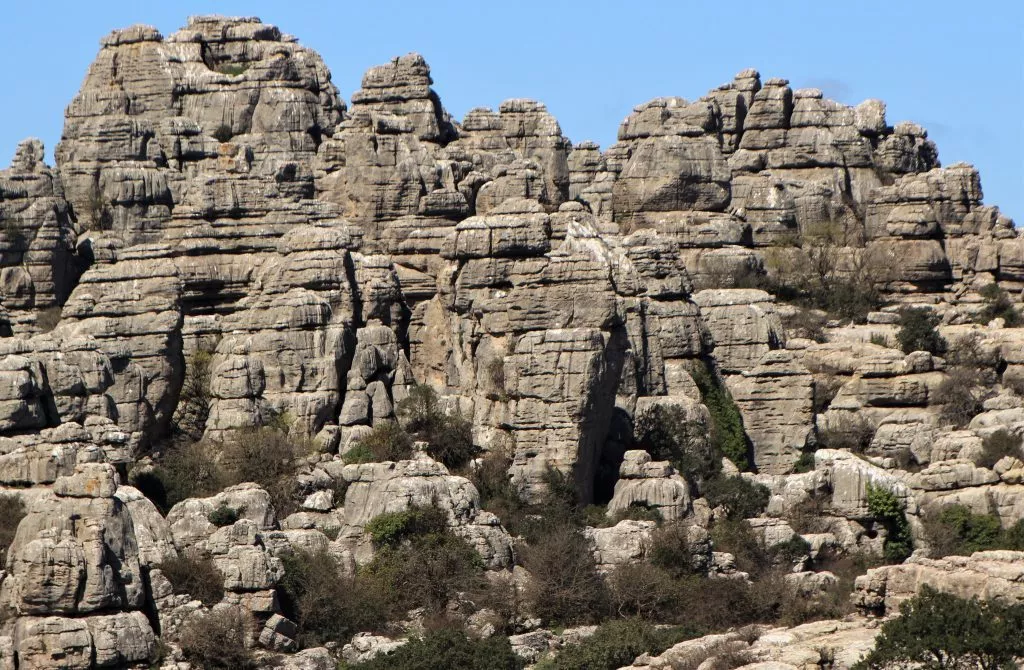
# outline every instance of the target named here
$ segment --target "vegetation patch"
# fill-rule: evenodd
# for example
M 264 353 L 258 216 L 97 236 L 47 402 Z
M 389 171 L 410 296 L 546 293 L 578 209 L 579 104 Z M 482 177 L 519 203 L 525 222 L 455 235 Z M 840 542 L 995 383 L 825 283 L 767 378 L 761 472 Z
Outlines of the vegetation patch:
M 1024 638 L 1019 634 L 1024 628 L 1024 605 L 1005 605 L 995 601 L 969 600 L 939 592 L 926 585 L 918 595 L 903 603 L 900 608 L 901 615 L 884 623 L 873 651 L 863 660 L 854 666 L 855 670 L 889 670 L 905 668 L 919 668 L 925 670 L 942 670 L 958 668 L 978 668 L 984 670 L 1020 667 L 1017 663 L 1024 659 Z
M 183 555 L 163 562 L 157 566 L 169 580 L 175 594 L 187 594 L 200 601 L 209 608 L 223 600 L 224 592 L 224 576 L 211 558 L 191 555 Z

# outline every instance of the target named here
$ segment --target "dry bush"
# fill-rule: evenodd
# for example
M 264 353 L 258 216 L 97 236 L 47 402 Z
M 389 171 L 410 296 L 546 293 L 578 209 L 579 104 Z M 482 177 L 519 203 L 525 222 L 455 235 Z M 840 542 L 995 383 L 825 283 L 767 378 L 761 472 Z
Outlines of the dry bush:
M 647 555 L 649 560 L 653 565 L 666 571 L 675 578 L 695 572 L 698 566 L 694 566 L 694 558 L 689 536 L 689 525 L 685 522 L 678 521 L 671 523 L 667 523 L 653 531 Z
M 241 607 L 228 607 L 199 616 L 194 616 L 185 622 L 179 633 L 179 644 L 186 659 L 204 670 L 255 670 L 257 665 L 247 644 L 254 626 L 250 616 Z
M 1005 457 L 1010 457 L 1024 460 L 1024 451 L 1021 437 L 1004 429 L 1000 429 L 986 437 L 983 442 L 983 450 L 978 465 L 991 469 L 1000 460 Z
M 346 575 L 342 568 L 330 554 L 322 550 L 318 552 L 298 551 L 281 556 L 286 574 L 277 587 L 284 613 L 299 627 L 298 641 L 305 647 L 318 646 L 330 641 L 347 639 L 355 632 L 375 629 L 385 622 L 387 614 L 383 597 L 371 582 L 362 577 Z
M 638 617 L 651 620 L 663 620 L 670 614 L 677 601 L 676 597 L 677 593 L 676 583 L 669 573 L 653 565 L 641 563 L 619 565 L 607 578 L 608 591 L 612 608 L 619 617 Z
M 941 406 L 941 418 L 948 424 L 956 428 L 961 428 L 967 425 L 973 418 L 983 410 L 983 397 L 985 390 L 979 387 L 979 379 L 976 371 L 966 367 L 954 366 L 947 369 L 947 376 L 935 391 L 935 403 Z
M 7 494 L 0 494 L 0 567 L 6 564 L 6 553 L 14 539 L 19 524 L 26 514 L 25 506 L 20 496 Z
M 221 447 L 221 466 L 230 485 L 253 481 L 269 493 L 277 513 L 282 519 L 297 508 L 296 494 L 297 483 L 294 477 L 298 459 L 310 452 L 312 448 L 307 439 L 293 437 L 279 427 L 262 426 L 235 430 Z
M 599 620 L 607 610 L 608 599 L 605 585 L 597 570 L 588 540 L 573 527 L 563 526 L 553 528 L 529 545 L 522 547 L 521 555 L 524 567 L 530 572 L 532 578 L 525 592 L 525 596 L 532 612 L 546 623 L 577 624 Z
M 182 555 L 163 562 L 157 566 L 169 581 L 175 594 L 187 594 L 209 607 L 218 604 L 224 596 L 224 576 L 210 557 L 191 555 Z
M 227 486 L 227 479 L 215 456 L 216 449 L 208 442 L 184 439 L 165 442 L 163 455 L 158 464 L 150 470 L 132 475 L 132 483 L 165 514 L 176 504 L 188 498 L 212 496 Z
M 845 449 L 855 453 L 864 453 L 870 445 L 875 433 L 875 427 L 867 418 L 858 413 L 845 413 L 830 415 L 825 427 L 818 435 L 819 446 L 830 449 Z

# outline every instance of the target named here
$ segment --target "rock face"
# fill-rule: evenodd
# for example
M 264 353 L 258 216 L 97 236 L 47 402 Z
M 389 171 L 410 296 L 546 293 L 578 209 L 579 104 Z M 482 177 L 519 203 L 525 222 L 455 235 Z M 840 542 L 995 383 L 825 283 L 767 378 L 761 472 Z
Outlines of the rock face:
M 954 503 L 995 515 L 1007 529 L 1024 517 L 1024 455 L 987 461 L 984 440 L 1000 430 L 1023 435 L 1024 330 L 990 317 L 992 283 L 1017 305 L 1024 290 L 1024 239 L 997 208 L 983 204 L 979 173 L 966 164 L 940 167 L 936 146 L 917 124 L 887 122 L 884 102 L 870 99 L 852 108 L 749 69 L 695 101 L 669 96 L 639 105 L 621 125 L 615 145 L 572 144 L 542 102 L 515 98 L 454 120 L 443 107 L 424 57 L 411 53 L 370 69 L 347 107 L 318 55 L 256 18 L 196 17 L 166 39 L 151 27 L 135 26 L 109 33 L 68 112 L 52 169 L 37 139 L 23 142 L 0 179 L 0 483 L 29 507 L 0 576 L 0 601 L 18 616 L 0 631 L 0 667 L 125 667 L 153 661 L 156 642 L 209 609 L 174 589 L 159 565 L 185 553 L 203 552 L 224 576 L 224 606 L 241 606 L 253 619 L 253 641 L 279 653 L 294 651 L 296 631 L 275 600 L 284 554 L 297 548 L 328 551 L 350 570 L 371 556 L 364 526 L 379 513 L 436 503 L 491 570 L 507 570 L 515 563 L 514 541 L 482 504 L 474 484 L 421 453 L 402 462 L 345 464 L 342 456 L 378 425 L 393 422 L 414 384 L 429 384 L 444 411 L 469 421 L 475 446 L 510 457 L 509 480 L 527 500 L 542 499 L 554 468 L 572 479 L 582 503 L 607 503 L 609 517 L 642 505 L 670 521 L 689 519 L 693 564 L 718 576 L 738 577 L 731 555 L 713 551 L 706 531 L 716 514 L 674 467 L 637 449 L 636 421 L 653 407 L 677 408 L 704 449 L 722 421 L 737 414 L 754 459 L 747 477 L 770 488 L 769 510 L 750 525 L 769 544 L 802 535 L 814 556 L 836 550 L 881 553 L 887 532 L 866 504 L 868 485 L 889 489 L 904 508 L 919 553 L 906 565 L 877 569 L 857 583 L 862 607 L 890 608 L 924 584 L 945 584 L 958 593 L 1017 599 L 1012 556 L 990 554 L 930 561 L 920 519 L 931 510 Z M 140 459 L 156 459 L 185 416 L 199 417 L 187 432 L 212 442 L 234 438 L 236 429 L 274 422 L 317 449 L 297 468 L 298 511 L 279 519 L 266 491 L 250 483 L 176 505 L 166 517 L 121 478 Z M 828 322 L 814 343 L 791 325 L 803 312 L 762 288 L 783 285 L 788 268 L 821 270 L 822 258 L 838 276 L 871 281 L 886 305 L 862 326 Z M 991 388 L 977 416 L 954 427 L 947 417 L 957 358 L 891 349 L 902 305 L 927 305 L 942 317 L 946 338 L 975 337 Z M 808 667 L 814 643 L 861 650 L 874 629 L 849 622 L 763 633 L 753 645 L 729 636 L 689 646 L 741 645 L 764 667 Z M 644 559 L 652 521 L 586 530 L 601 571 Z M 328 667 L 334 662 L 324 648 L 292 655 L 284 667 Z M 208 517 L 223 505 L 241 511 L 238 521 L 219 529 Z M 348 648 L 359 659 L 385 644 L 364 639 Z M 801 573 L 791 580 L 810 589 L 826 578 Z M 671 650 L 647 666 L 671 664 Z

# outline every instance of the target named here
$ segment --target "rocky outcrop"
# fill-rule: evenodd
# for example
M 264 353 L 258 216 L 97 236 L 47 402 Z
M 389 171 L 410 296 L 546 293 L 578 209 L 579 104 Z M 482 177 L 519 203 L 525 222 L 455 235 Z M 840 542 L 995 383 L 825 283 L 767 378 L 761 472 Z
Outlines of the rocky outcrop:
M 912 597 L 925 586 L 960 597 L 998 600 L 1007 604 L 1019 604 L 1024 602 L 1024 552 L 1002 551 L 984 551 L 967 556 L 951 556 L 941 559 L 929 559 L 915 556 L 903 564 L 870 569 L 867 574 L 857 578 L 853 597 L 856 604 L 865 609 L 881 611 L 897 611 L 900 603 Z

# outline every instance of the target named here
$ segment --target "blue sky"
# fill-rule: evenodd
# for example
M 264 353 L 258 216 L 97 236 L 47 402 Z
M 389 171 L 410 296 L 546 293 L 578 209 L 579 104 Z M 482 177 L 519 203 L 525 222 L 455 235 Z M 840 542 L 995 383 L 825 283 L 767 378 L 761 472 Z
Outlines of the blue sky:
M 1005 0 L 898 2 L 813 0 L 762 2 L 572 2 L 520 0 L 501 2 L 314 2 L 96 1 L 54 2 L 14 0 L 5 8 L 0 33 L 4 102 L 0 107 L 0 163 L 6 164 L 20 138 L 42 137 L 50 154 L 61 133 L 63 110 L 78 89 L 102 37 L 113 28 L 148 22 L 166 35 L 183 25 L 188 14 L 257 15 L 320 52 L 347 102 L 366 68 L 412 50 L 423 54 L 432 67 L 436 90 L 456 119 L 475 106 L 495 107 L 505 98 L 528 97 L 544 101 L 574 143 L 591 138 L 606 147 L 633 106 L 654 97 L 672 95 L 695 99 L 748 66 L 759 69 L 763 77 L 787 77 L 794 87 L 818 86 L 828 96 L 852 105 L 871 96 L 887 101 L 889 123 L 912 119 L 926 127 L 938 145 L 942 164 L 969 161 L 981 170 L 985 199 L 1024 224 L 1024 2 Z

